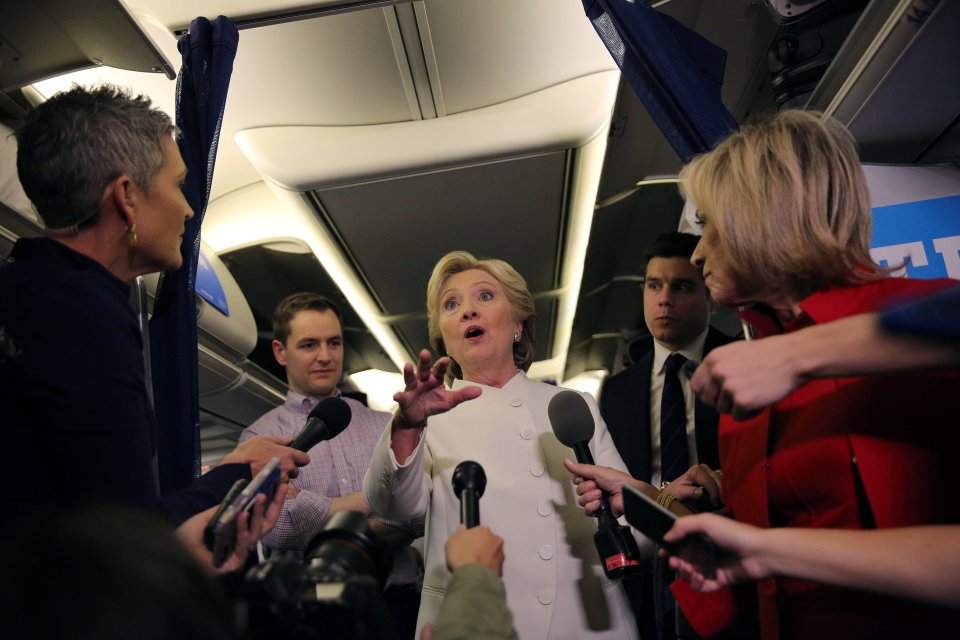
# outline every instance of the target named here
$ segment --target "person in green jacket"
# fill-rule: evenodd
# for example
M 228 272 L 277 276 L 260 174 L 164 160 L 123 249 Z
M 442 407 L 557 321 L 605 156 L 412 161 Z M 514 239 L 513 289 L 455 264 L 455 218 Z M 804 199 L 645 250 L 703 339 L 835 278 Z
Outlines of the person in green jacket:
M 424 627 L 421 640 L 517 640 L 517 635 L 513 627 L 513 617 L 506 603 L 506 592 L 501 578 L 504 559 L 503 540 L 487 527 L 481 525 L 468 529 L 462 526 L 446 541 L 445 552 L 447 563 L 452 573 L 439 614 L 433 625 Z

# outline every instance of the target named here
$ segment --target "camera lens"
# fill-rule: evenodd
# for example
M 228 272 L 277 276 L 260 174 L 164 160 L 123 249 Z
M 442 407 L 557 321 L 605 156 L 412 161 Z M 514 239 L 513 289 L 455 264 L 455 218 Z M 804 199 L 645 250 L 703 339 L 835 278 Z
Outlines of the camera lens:
M 332 517 L 324 530 L 315 537 L 309 546 L 305 559 L 314 575 L 343 579 L 352 576 L 362 575 L 372 577 L 382 589 L 392 566 L 392 556 L 389 546 L 372 532 L 367 516 L 359 512 L 340 512 Z

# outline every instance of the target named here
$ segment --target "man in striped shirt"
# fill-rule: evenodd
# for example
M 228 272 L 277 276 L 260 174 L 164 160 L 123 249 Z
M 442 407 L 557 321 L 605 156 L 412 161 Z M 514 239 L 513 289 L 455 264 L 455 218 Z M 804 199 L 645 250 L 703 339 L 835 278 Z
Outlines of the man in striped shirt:
M 372 410 L 357 400 L 343 397 L 353 414 L 348 427 L 335 438 L 319 443 L 309 451 L 310 461 L 291 484 L 289 494 L 277 523 L 264 540 L 272 551 L 290 551 L 300 556 L 334 514 L 343 511 L 357 511 L 373 516 L 360 491 L 376 442 L 392 417 L 389 413 Z M 338 388 L 343 368 L 343 337 L 341 313 L 334 302 L 315 293 L 295 293 L 282 300 L 275 310 L 273 320 L 274 339 L 272 345 L 275 358 L 286 370 L 289 388 L 285 403 L 268 412 L 243 431 L 241 441 L 260 435 L 295 436 L 304 426 L 310 412 L 323 398 L 341 395 Z M 419 602 L 419 565 L 417 555 L 408 543 L 422 533 L 422 523 L 404 523 L 371 518 L 373 531 L 389 542 L 394 550 L 394 565 L 388 581 L 386 596 L 392 609 L 398 599 L 403 612 L 396 618 L 404 618 L 410 605 L 414 625 Z M 399 627 L 406 626 L 398 619 Z

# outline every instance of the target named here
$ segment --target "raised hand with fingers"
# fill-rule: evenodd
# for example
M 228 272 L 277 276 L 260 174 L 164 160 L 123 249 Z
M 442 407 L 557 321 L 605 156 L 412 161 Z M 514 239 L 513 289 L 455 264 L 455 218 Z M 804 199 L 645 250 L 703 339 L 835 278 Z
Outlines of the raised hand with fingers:
M 463 402 L 480 396 L 481 389 L 477 387 L 467 387 L 457 390 L 447 390 L 443 384 L 443 379 L 450 362 L 450 357 L 441 357 L 433 364 L 429 350 L 425 349 L 420 352 L 418 365 L 415 372 L 413 365 L 407 363 L 404 368 L 405 389 L 394 395 L 394 400 L 398 403 L 399 407 L 394 417 L 394 426 L 400 428 L 413 428 L 425 426 L 426 419 L 430 416 L 446 412 Z
M 420 352 L 419 361 L 415 371 L 412 364 L 406 363 L 403 374 L 405 385 L 404 389 L 396 393 L 393 398 L 398 403 L 398 408 L 394 415 L 391 446 L 398 461 L 402 463 L 416 447 L 420 434 L 425 426 L 428 417 L 448 411 L 461 403 L 478 397 L 482 392 L 480 388 L 475 386 L 468 386 L 455 390 L 445 388 L 443 381 L 447 368 L 450 364 L 450 357 L 441 357 L 434 364 L 429 350 L 425 349 Z

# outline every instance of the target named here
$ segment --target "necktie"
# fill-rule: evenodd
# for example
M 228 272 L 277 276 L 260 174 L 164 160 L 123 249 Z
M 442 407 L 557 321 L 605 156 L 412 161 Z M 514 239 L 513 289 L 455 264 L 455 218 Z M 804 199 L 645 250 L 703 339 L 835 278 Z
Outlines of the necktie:
M 661 480 L 672 481 L 688 470 L 690 463 L 686 430 L 686 413 L 682 388 L 678 374 L 686 359 L 682 354 L 674 353 L 667 358 L 665 365 L 665 377 L 662 395 L 660 419 L 661 465 Z

